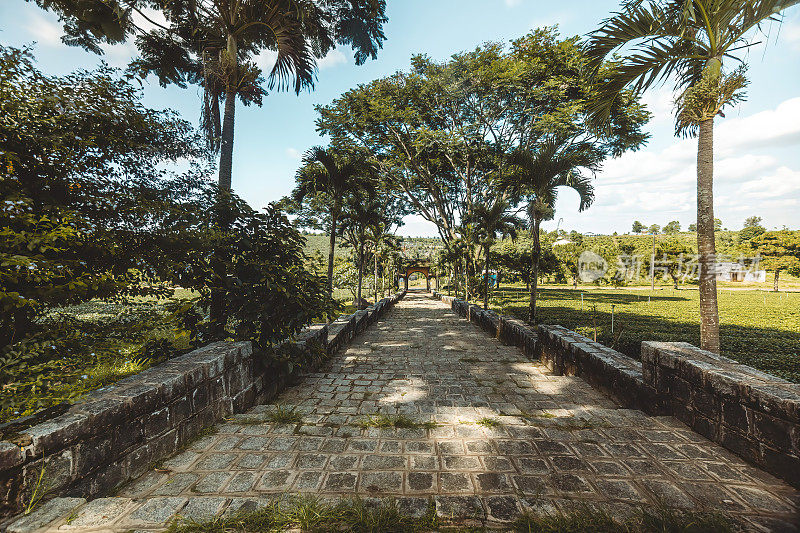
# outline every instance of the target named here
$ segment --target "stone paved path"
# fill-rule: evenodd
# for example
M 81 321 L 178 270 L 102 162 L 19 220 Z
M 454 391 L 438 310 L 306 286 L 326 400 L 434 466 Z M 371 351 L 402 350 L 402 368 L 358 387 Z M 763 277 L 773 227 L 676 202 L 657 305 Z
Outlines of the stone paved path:
M 102 531 L 157 530 L 174 515 L 196 518 L 249 506 L 284 493 L 309 493 L 326 497 L 395 497 L 408 511 L 424 511 L 432 497 L 438 511 L 445 516 L 477 515 L 492 522 L 510 519 L 520 510 L 566 510 L 585 503 L 623 511 L 633 506 L 664 504 L 677 508 L 714 509 L 739 514 L 756 530 L 791 530 L 800 496 L 794 490 L 691 431 L 671 417 L 648 417 L 638 411 L 622 409 L 578 378 L 554 376 L 541 365 L 528 361 L 517 348 L 504 346 L 426 295 L 410 294 L 385 318 L 358 339 L 322 371 L 311 375 L 278 399 L 286 407 L 260 406 L 219 427 L 186 450 L 122 490 L 116 497 L 92 501 L 52 527 L 52 531 Z M 436 428 L 360 428 L 358 423 L 377 414 L 393 416 L 404 415 L 416 421 L 437 423 Z M 285 411 L 290 406 L 303 414 L 302 425 L 265 423 L 276 409 Z

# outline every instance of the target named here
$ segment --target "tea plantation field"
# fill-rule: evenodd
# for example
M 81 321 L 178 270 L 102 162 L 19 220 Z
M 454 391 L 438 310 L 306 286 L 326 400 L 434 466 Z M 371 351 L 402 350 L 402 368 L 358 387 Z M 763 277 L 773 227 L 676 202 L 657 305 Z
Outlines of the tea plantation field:
M 540 293 L 540 323 L 559 324 L 592 338 L 596 332 L 598 341 L 634 357 L 638 357 L 642 340 L 681 341 L 699 345 L 699 296 L 697 290 L 656 289 L 655 291 L 630 289 L 579 289 L 566 288 L 545 288 Z M 800 293 L 776 293 L 761 291 L 720 289 L 719 295 L 722 355 L 800 384 Z M 492 307 L 500 313 L 527 318 L 528 296 L 524 288 L 508 288 L 496 292 Z M 614 332 L 612 333 L 612 305 L 614 309 Z

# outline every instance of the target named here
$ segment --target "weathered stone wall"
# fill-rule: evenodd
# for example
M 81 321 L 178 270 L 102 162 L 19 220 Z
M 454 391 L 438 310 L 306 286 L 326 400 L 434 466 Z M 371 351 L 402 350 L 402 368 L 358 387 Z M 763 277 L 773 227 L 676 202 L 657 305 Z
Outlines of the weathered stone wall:
M 623 406 L 641 410 L 652 415 L 668 414 L 668 410 L 665 406 L 658 391 L 644 380 L 641 362 L 567 329 L 561 326 L 540 325 L 537 352 L 540 359 L 550 370 L 559 375 L 579 376 Z
M 626 408 L 638 409 L 652 415 L 672 415 L 702 435 L 796 487 L 800 487 L 800 386 L 685 343 L 643 342 L 639 361 L 560 326 L 540 325 L 537 332 L 522 322 L 487 311 L 452 297 L 436 295 L 455 311 L 509 344 L 520 346 L 527 355 L 538 357 L 554 374 L 579 376 Z
M 783 479 L 796 487 L 800 487 L 800 385 L 783 380 L 732 360 L 695 347 L 687 343 L 643 342 L 642 347 L 642 361 L 645 380 L 659 391 L 673 415 L 707 438 L 722 445 L 746 460 Z
M 45 487 L 50 495 L 94 497 L 144 473 L 155 463 L 169 456 L 198 435 L 205 428 L 234 413 L 244 412 L 254 405 L 274 398 L 302 371 L 315 368 L 393 306 L 405 293 L 399 293 L 359 312 L 331 323 L 310 326 L 282 346 L 305 364 L 279 372 L 273 365 L 265 366 L 265 357 L 254 353 L 250 342 L 219 342 L 178 357 L 103 389 L 91 392 L 61 415 L 24 429 L 0 442 L 0 516 L 18 511 L 35 486 L 43 467 Z

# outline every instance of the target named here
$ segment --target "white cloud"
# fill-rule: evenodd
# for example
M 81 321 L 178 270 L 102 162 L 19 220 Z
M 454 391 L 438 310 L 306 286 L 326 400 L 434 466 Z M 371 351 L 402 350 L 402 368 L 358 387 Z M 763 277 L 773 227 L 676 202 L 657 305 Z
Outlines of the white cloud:
M 768 224 L 797 226 L 800 201 L 800 160 L 785 148 L 800 145 L 800 97 L 783 102 L 774 108 L 747 116 L 721 119 L 717 123 L 715 145 L 715 213 L 729 227 L 738 227 L 745 216 L 755 214 L 763 216 Z M 696 139 L 675 139 L 671 145 L 661 149 L 649 149 L 626 154 L 620 158 L 608 161 L 595 182 L 596 202 L 586 213 L 576 215 L 577 195 L 565 191 L 559 199 L 558 213 L 566 218 L 564 227 L 575 227 L 589 231 L 597 231 L 599 227 L 626 230 L 634 219 L 662 224 L 675 219 L 681 220 L 685 226 L 694 221 L 696 213 Z M 666 101 L 663 96 L 654 96 L 653 101 Z
M 318 68 L 321 70 L 333 68 L 339 65 L 347 63 L 347 58 L 339 49 L 335 49 L 330 52 L 323 58 L 318 61 Z
M 782 147 L 800 144 L 800 98 L 794 98 L 782 102 L 776 109 L 763 111 L 747 117 L 722 120 L 717 129 L 715 144 L 725 153 L 730 153 L 744 149 L 750 150 L 754 148 L 773 147 Z
M 45 46 L 63 46 L 61 39 L 63 32 L 61 26 L 56 22 L 54 18 L 44 16 L 38 13 L 31 13 L 29 17 L 29 22 L 25 27 L 37 42 Z
M 782 166 L 772 173 L 749 181 L 741 185 L 739 191 L 742 196 L 747 196 L 760 199 L 778 199 L 782 200 L 788 197 L 796 201 L 796 196 L 800 195 L 800 171 L 791 169 L 785 166 Z
M 515 7 L 521 4 L 522 2 L 522 0 L 504 0 L 506 6 L 511 7 Z
M 299 150 L 296 149 L 292 147 L 286 149 L 286 155 L 291 159 L 295 160 L 299 160 L 303 157 Z
M 800 17 L 794 17 L 794 19 L 787 20 L 781 24 L 779 29 L 780 33 L 780 38 L 787 44 L 796 50 L 800 48 Z
M 318 69 L 323 70 L 333 68 L 339 65 L 347 63 L 347 57 L 338 49 L 334 49 L 317 62 Z M 265 75 L 269 75 L 273 68 L 277 59 L 277 52 L 270 50 L 264 50 L 253 58 L 255 62 Z

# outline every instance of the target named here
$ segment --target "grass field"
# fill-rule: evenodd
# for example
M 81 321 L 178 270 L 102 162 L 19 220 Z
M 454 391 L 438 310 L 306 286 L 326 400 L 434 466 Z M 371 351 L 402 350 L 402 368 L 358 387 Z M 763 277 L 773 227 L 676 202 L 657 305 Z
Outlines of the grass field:
M 562 325 L 593 339 L 596 331 L 597 341 L 639 358 L 640 344 L 644 340 L 689 342 L 699 346 L 699 296 L 696 289 L 677 290 L 662 288 L 655 291 L 636 289 L 614 289 L 550 287 L 540 291 L 540 323 Z M 800 293 L 776 293 L 752 290 L 734 290 L 722 288 L 719 292 L 722 353 L 727 356 L 785 379 L 800 383 Z M 496 291 L 491 307 L 502 313 L 527 319 L 529 295 L 523 286 Z M 612 305 L 614 309 L 614 330 L 612 334 Z

